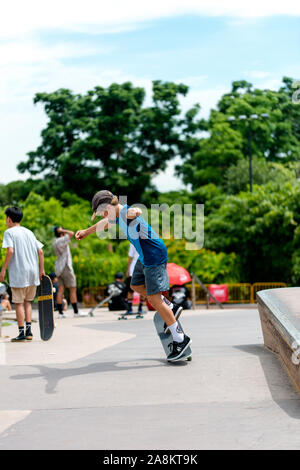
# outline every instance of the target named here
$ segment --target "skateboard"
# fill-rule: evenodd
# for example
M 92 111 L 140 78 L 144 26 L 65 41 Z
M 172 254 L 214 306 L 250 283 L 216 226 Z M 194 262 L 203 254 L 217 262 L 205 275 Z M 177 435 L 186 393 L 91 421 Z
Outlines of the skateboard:
M 120 314 L 120 317 L 119 315 L 118 320 L 127 320 L 127 317 L 130 316 L 134 316 L 137 318 L 135 319 L 140 319 L 144 318 L 144 314 L 142 314 L 131 312 L 133 313 L 128 313 Z
M 167 357 L 169 355 L 171 351 L 169 347 L 170 343 L 172 343 L 172 338 L 171 333 L 164 333 L 164 322 L 157 312 L 156 312 L 154 316 L 154 322 L 156 329 L 158 335 L 160 339 L 165 352 Z M 181 357 L 176 361 L 167 361 L 170 362 L 190 361 L 192 360 L 192 352 L 190 346 L 185 350 L 185 351 Z M 177 319 L 177 323 L 183 332 L 183 329 L 181 324 Z
M 99 308 L 104 304 L 108 302 L 111 298 L 115 296 L 114 292 L 113 294 L 112 292 L 110 295 L 103 299 L 95 306 L 90 309 L 87 316 L 94 317 L 94 311 Z
M 99 308 L 104 304 L 107 302 L 109 302 L 110 299 L 116 296 L 120 295 L 121 291 L 117 286 L 111 285 L 109 288 L 108 296 L 100 301 L 96 306 L 92 307 L 88 313 L 89 316 L 94 317 L 94 311 Z
M 5 284 L 1 283 L 0 284 L 0 296 L 4 295 L 6 293 L 7 289 Z
M 39 286 L 37 290 L 38 298 L 39 319 L 40 335 L 42 340 L 47 341 L 51 338 L 55 327 L 54 320 L 54 315 L 53 292 L 53 288 L 51 279 L 47 276 L 43 276 Z

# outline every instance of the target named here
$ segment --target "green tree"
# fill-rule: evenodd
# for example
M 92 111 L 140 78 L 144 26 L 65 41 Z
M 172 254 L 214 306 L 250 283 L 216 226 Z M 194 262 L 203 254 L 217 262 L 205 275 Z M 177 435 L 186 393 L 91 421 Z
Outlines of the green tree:
M 193 189 L 197 188 L 208 183 L 213 183 L 217 185 L 222 185 L 223 176 L 228 167 L 243 158 L 242 147 L 242 139 L 241 135 L 230 127 L 229 123 L 217 119 L 211 125 L 209 137 L 198 140 L 198 149 L 186 159 L 183 165 L 176 165 L 177 174 L 182 176 L 184 184 L 191 184 Z
M 198 149 L 184 157 L 184 163 L 177 167 L 177 173 L 186 184 L 191 184 L 194 190 L 202 184 L 213 183 L 224 186 L 224 176 L 229 167 L 237 164 L 242 159 L 248 158 L 249 152 L 249 144 L 248 139 L 250 126 L 252 137 L 252 151 L 254 156 L 273 162 L 285 163 L 300 160 L 300 107 L 292 102 L 292 95 L 294 91 L 291 78 L 283 77 L 283 86 L 277 91 L 255 89 L 252 84 L 245 81 L 236 81 L 232 83 L 231 91 L 223 95 L 218 104 L 216 109 L 212 110 L 206 124 L 208 134 L 198 139 Z M 237 118 L 242 115 L 249 117 L 255 115 L 269 114 L 269 119 L 258 118 L 254 119 L 229 121 L 229 116 Z
M 282 184 L 288 181 L 295 181 L 300 168 L 298 163 L 282 165 L 283 164 L 270 162 L 262 158 L 254 157 L 252 165 L 253 184 L 262 185 L 272 181 Z M 249 190 L 249 163 L 248 159 L 242 159 L 235 165 L 230 166 L 225 175 L 225 182 L 224 184 L 226 192 L 230 194 L 237 194 L 243 191 Z
M 185 150 L 181 128 L 192 129 L 196 116 L 196 111 L 191 112 L 183 119 L 180 114 L 179 96 L 187 94 L 189 88 L 182 84 L 164 83 L 154 80 L 153 87 L 152 106 L 143 107 L 145 92 L 143 88 L 135 87 L 128 82 L 121 85 L 113 83 L 107 89 L 98 86 L 84 95 L 73 94 L 70 90 L 61 89 L 51 93 L 37 93 L 33 102 L 42 104 L 49 119 L 47 125 L 41 134 L 43 143 L 34 151 L 29 152 L 27 161 L 18 164 L 19 172 L 29 171 L 31 175 L 42 175 L 46 181 L 52 181 L 60 192 L 65 191 L 73 192 L 82 197 L 90 197 L 93 192 L 105 187 L 118 194 L 127 194 L 133 203 L 147 188 L 151 188 L 151 177 L 161 170 L 165 169 L 168 161 Z
M 293 271 L 293 254 L 299 247 L 299 233 L 298 226 L 300 219 L 300 184 L 296 181 L 288 181 L 283 184 L 273 181 L 261 186 L 254 186 L 254 193 L 244 192 L 234 196 L 225 196 L 223 203 L 219 208 L 208 215 L 205 222 L 205 248 L 219 252 L 234 253 L 239 257 L 241 264 L 241 281 L 250 282 L 282 281 L 290 283 L 294 282 Z

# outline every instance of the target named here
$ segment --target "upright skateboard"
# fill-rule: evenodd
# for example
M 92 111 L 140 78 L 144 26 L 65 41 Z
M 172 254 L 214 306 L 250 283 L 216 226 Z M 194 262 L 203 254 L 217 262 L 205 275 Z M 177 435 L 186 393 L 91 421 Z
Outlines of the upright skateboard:
M 48 276 L 43 276 L 37 291 L 38 297 L 39 320 L 40 334 L 42 340 L 47 341 L 51 338 L 55 327 L 54 322 L 54 315 L 53 292 L 53 288 L 51 280 Z
M 164 333 L 164 322 L 157 312 L 156 312 L 154 316 L 154 322 L 156 329 L 158 335 L 160 339 L 166 355 L 167 356 L 170 354 L 171 350 L 169 346 L 172 342 L 172 338 L 171 333 Z M 185 361 L 183 360 L 191 361 L 192 359 L 192 352 L 190 346 L 185 350 L 185 351 L 181 357 L 176 361 L 174 362 Z M 181 329 L 183 332 L 183 330 L 182 326 L 178 320 L 177 321 L 177 322 Z M 172 362 L 174 361 L 170 361 L 168 362 Z

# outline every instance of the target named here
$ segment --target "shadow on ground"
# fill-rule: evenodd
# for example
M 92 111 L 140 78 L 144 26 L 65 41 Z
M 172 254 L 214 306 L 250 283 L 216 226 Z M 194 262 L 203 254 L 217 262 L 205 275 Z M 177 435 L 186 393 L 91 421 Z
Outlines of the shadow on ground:
M 147 369 L 164 366 L 167 367 L 185 367 L 188 363 L 183 361 L 175 362 L 171 364 L 162 359 L 140 359 L 137 361 L 121 361 L 105 362 L 99 363 L 99 362 L 80 367 L 64 368 L 50 367 L 39 365 L 29 366 L 38 369 L 39 373 L 14 375 L 9 378 L 13 380 L 25 380 L 39 378 L 43 378 L 46 382 L 45 392 L 49 394 L 55 394 L 57 386 L 60 381 L 66 378 L 90 374 L 97 374 L 107 372 L 111 372 L 141 369 Z
M 262 344 L 245 345 L 233 346 L 237 349 L 246 353 L 255 355 L 259 358 L 264 375 L 273 400 L 286 414 L 295 419 L 300 420 L 300 398 L 294 387 L 290 378 L 284 367 L 276 356 L 268 350 Z M 290 392 L 291 398 L 287 399 L 282 399 L 282 391 L 283 387 Z

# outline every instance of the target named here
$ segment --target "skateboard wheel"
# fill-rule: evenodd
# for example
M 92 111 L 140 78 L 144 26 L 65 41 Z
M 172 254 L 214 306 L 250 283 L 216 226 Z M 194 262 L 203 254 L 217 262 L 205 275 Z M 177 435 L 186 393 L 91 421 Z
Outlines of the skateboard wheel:
M 187 359 L 187 361 L 190 361 L 188 362 L 192 361 L 192 356 L 189 356 Z

